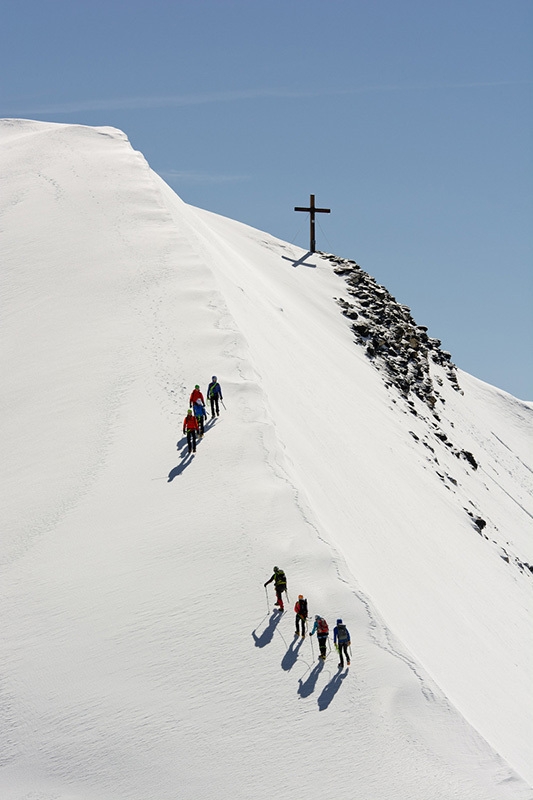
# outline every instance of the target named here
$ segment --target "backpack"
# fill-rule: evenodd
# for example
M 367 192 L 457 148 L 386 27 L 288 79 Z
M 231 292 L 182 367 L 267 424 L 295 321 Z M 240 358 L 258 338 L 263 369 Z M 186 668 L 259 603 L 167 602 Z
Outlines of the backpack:
M 299 600 L 299 609 L 298 613 L 303 619 L 307 618 L 308 614 L 308 607 L 306 598 L 301 600 Z
M 348 640 L 348 638 L 347 629 L 345 624 L 338 624 L 337 627 L 337 637 L 339 644 L 344 642 Z
M 324 635 L 322 636 L 328 635 L 329 631 L 328 625 L 325 619 L 321 618 L 317 621 L 317 634 L 320 635 Z
M 286 587 L 286 579 L 284 571 L 280 569 L 279 568 L 275 574 L 275 577 L 274 582 L 276 587 Z

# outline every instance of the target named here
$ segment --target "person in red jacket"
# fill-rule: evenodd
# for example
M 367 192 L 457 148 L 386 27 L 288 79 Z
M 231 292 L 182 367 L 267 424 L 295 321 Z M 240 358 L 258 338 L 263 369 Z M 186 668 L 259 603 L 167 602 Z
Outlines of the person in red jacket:
M 206 416 L 205 403 L 203 395 L 198 384 L 190 395 L 190 404 L 199 425 L 199 436 L 203 438 L 204 432 L 204 420 Z
M 200 385 L 196 385 L 190 396 L 189 404 L 191 408 L 200 400 L 203 406 L 205 406 L 204 396 L 200 390 Z
M 196 434 L 199 428 L 198 421 L 194 415 L 192 409 L 189 409 L 183 423 L 183 434 L 187 436 L 188 453 L 196 453 Z
M 300 594 L 294 607 L 294 611 L 296 615 L 295 624 L 296 625 L 295 636 L 300 636 L 300 623 L 301 625 L 301 635 L 303 639 L 305 636 L 305 627 L 308 614 L 308 607 L 307 600 Z

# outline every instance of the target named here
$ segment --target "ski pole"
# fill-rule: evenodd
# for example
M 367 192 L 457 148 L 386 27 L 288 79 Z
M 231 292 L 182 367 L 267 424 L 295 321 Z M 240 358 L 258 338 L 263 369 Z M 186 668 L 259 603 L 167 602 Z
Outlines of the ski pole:
M 288 591 L 289 590 L 285 589 L 285 593 L 287 598 L 287 602 L 290 603 L 290 599 L 288 593 Z
M 227 410 L 227 409 L 222 398 L 221 399 L 221 403 L 225 410 Z
M 266 586 L 264 587 L 265 591 L 266 600 L 267 608 L 267 614 L 270 609 L 269 603 L 268 600 L 268 592 Z
M 314 661 L 315 656 L 314 655 L 314 649 L 312 635 L 310 635 L 311 648 L 312 652 L 312 657 Z

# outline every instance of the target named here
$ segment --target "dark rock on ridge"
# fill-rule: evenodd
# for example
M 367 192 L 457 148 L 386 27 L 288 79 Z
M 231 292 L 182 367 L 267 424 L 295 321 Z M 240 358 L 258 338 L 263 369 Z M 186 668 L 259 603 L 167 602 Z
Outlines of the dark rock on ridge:
M 397 302 L 395 298 L 352 260 L 347 260 L 331 254 L 320 253 L 333 264 L 334 272 L 345 279 L 350 300 L 335 298 L 343 314 L 355 322 L 351 325 L 357 343 L 364 347 L 367 355 L 384 374 L 386 382 L 395 386 L 406 399 L 411 394 L 417 395 L 433 411 L 438 401 L 444 402 L 435 386 L 430 373 L 430 360 L 444 368 L 448 379 L 456 391 L 461 391 L 457 380 L 456 367 L 452 362 L 450 353 L 441 349 L 441 340 L 427 336 L 427 326 L 416 325 L 408 307 Z

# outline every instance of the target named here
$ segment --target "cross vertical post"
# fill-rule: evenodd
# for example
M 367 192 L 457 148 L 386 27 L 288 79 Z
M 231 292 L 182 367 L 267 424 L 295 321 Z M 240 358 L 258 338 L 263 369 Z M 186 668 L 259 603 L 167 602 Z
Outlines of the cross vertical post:
M 315 213 L 330 213 L 330 208 L 317 208 L 315 205 L 315 194 L 310 194 L 310 203 L 309 207 L 294 207 L 294 211 L 302 211 L 310 213 L 310 252 L 312 253 L 316 252 L 315 223 Z

